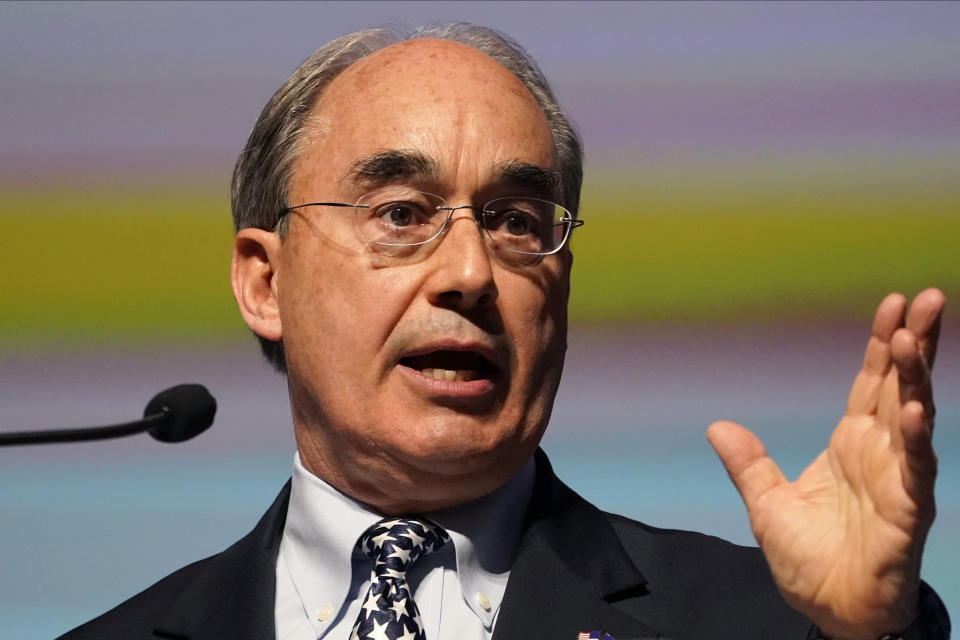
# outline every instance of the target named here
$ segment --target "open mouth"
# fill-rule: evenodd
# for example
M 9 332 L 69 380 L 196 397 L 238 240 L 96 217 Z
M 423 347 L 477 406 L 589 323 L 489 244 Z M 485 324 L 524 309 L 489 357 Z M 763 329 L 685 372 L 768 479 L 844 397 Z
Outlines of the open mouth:
M 439 350 L 424 354 L 402 358 L 400 364 L 415 370 L 427 377 L 442 381 L 452 382 L 456 381 L 465 382 L 483 379 L 492 379 L 496 372 L 496 367 L 485 357 L 477 352 L 467 351 Z

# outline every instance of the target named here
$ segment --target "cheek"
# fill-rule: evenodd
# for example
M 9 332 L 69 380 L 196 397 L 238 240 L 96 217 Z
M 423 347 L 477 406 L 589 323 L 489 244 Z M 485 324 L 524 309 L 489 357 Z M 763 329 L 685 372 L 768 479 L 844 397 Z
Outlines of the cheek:
M 313 338 L 329 337 L 337 340 L 339 350 L 352 353 L 369 352 L 382 344 L 409 301 L 406 292 L 412 288 L 401 270 L 386 269 L 376 261 L 377 257 L 358 250 L 351 229 L 334 236 L 327 235 L 315 225 L 307 224 L 300 235 L 309 238 L 311 245 L 305 248 L 304 243 L 291 244 L 281 282 L 292 283 L 289 287 L 282 287 L 280 299 L 281 307 L 287 307 L 286 319 L 296 324 L 298 334 L 306 333 Z
M 563 273 L 550 271 L 538 279 L 527 281 L 526 286 L 512 288 L 515 294 L 509 302 L 515 310 L 506 321 L 510 329 L 517 354 L 521 385 L 527 394 L 535 395 L 553 388 L 558 382 L 566 346 L 566 323 L 567 289 Z

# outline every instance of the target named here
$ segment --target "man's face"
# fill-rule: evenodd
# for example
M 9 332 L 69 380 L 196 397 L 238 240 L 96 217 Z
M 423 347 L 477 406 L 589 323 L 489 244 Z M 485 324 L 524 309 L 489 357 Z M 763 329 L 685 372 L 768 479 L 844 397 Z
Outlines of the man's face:
M 570 256 L 568 252 L 508 266 L 495 259 L 469 209 L 457 210 L 443 235 L 411 259 L 391 255 L 362 240 L 353 221 L 354 209 L 309 207 L 289 213 L 289 230 L 280 247 L 274 279 L 288 369 L 292 410 L 301 458 L 310 470 L 339 489 L 386 512 L 423 511 L 480 497 L 504 483 L 533 452 L 547 423 L 564 360 Z M 305 149 L 295 165 L 288 203 L 354 202 L 371 191 L 399 186 L 438 195 L 450 206 L 481 206 L 496 197 L 543 194 L 504 175 L 504 166 L 537 167 L 548 173 L 557 169 L 552 138 L 544 115 L 525 87 L 498 63 L 471 48 L 445 41 L 421 40 L 391 46 L 350 67 L 332 82 L 314 108 L 316 128 L 304 136 Z

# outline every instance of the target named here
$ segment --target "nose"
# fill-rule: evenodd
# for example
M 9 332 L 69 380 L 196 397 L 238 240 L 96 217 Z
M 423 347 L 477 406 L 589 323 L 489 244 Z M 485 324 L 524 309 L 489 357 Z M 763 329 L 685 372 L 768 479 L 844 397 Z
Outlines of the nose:
M 469 207 L 462 207 L 452 211 L 443 237 L 439 239 L 439 245 L 429 259 L 433 268 L 428 285 L 430 301 L 435 305 L 447 307 L 460 311 L 466 311 L 491 307 L 498 297 L 491 256 L 482 237 L 482 231 Z

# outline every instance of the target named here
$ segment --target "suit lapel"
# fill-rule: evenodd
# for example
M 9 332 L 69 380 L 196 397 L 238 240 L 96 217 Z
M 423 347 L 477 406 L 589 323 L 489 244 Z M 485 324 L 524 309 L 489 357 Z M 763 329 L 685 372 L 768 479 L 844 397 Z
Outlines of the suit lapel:
M 162 638 L 201 640 L 272 640 L 275 636 L 275 594 L 276 562 L 289 500 L 290 486 L 289 481 L 270 508 L 251 533 L 211 560 L 186 588 L 155 629 L 156 635 Z
M 545 455 L 537 451 L 537 480 L 527 518 L 527 526 L 513 565 L 494 633 L 494 640 L 527 640 L 531 638 L 547 638 L 559 640 L 576 640 L 578 632 L 605 631 L 618 640 L 660 637 L 655 629 L 620 609 L 617 604 L 644 594 L 646 580 L 632 562 L 603 514 L 568 488 L 555 477 Z
M 537 480 L 527 517 L 527 525 L 519 547 L 495 627 L 494 640 L 524 640 L 537 639 L 576 640 L 579 631 L 605 631 L 618 640 L 663 637 L 648 624 L 624 612 L 619 605 L 645 593 L 645 579 L 633 563 L 602 513 L 559 481 L 542 451 L 537 452 Z M 198 640 L 274 640 L 276 562 L 289 499 L 289 482 L 252 532 L 219 555 L 208 561 L 162 618 L 155 631 L 159 638 Z

